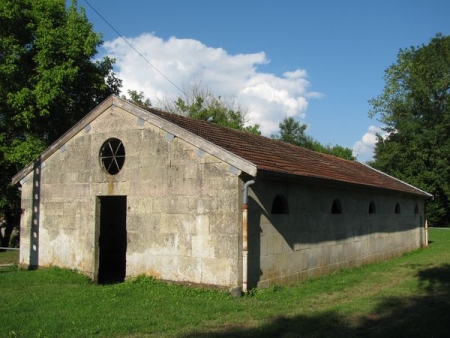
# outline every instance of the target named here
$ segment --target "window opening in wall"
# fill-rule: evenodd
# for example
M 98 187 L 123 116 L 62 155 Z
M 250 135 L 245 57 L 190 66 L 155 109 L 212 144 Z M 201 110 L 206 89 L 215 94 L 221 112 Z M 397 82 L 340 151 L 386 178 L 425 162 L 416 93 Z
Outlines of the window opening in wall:
M 332 215 L 333 214 L 342 214 L 342 207 L 340 201 L 337 199 L 336 198 L 333 202 L 331 210 Z
M 285 197 L 285 196 L 279 194 L 275 197 L 272 204 L 272 208 L 271 213 L 274 214 L 289 214 L 289 208 L 287 200 Z
M 416 203 L 414 211 L 415 214 L 419 214 L 419 207 Z
M 376 206 L 374 202 L 372 200 L 369 205 L 369 214 L 375 214 L 376 212 Z
M 107 172 L 112 175 L 117 174 L 122 168 L 124 164 L 125 160 L 125 149 L 122 141 L 116 138 L 110 138 L 104 142 L 100 149 L 99 157 L 102 168 Z
M 398 214 L 402 213 L 401 212 L 400 204 L 398 203 L 396 203 L 395 209 L 395 213 Z

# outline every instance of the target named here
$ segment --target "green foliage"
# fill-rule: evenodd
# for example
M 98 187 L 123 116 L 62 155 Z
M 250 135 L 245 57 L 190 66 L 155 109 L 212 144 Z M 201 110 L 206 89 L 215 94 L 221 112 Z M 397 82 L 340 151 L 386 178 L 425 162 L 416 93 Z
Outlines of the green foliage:
M 94 63 L 93 58 L 97 53 L 97 47 L 102 43 L 101 36 L 93 32 L 92 26 L 88 21 L 83 9 L 78 10 L 76 0 L 67 9 L 65 0 L 5 0 L 0 2 L 0 166 L 2 173 L 0 180 L 0 215 L 4 215 L 8 222 L 18 223 L 18 218 L 11 214 L 18 211 L 17 190 L 9 186 L 12 176 L 26 164 L 31 162 L 47 147 L 97 105 L 112 93 L 118 94 L 121 84 L 113 72 L 113 61 L 107 57 Z
M 184 98 L 179 97 L 177 100 L 166 105 L 165 109 L 173 113 L 179 114 L 202 120 L 208 121 L 224 127 L 235 129 L 259 135 L 261 134 L 258 124 L 251 125 L 247 124 L 245 117 L 245 112 L 239 107 L 235 108 L 234 102 L 214 95 L 207 89 L 203 89 L 196 85 L 191 89 L 190 93 L 186 94 Z
M 356 159 L 353 155 L 352 149 L 338 145 L 334 145 L 334 146 L 327 147 L 328 151 L 328 153 L 326 150 L 322 151 L 321 152 L 325 153 L 345 159 L 354 161 Z
M 430 222 L 435 225 L 449 224 L 450 216 L 450 37 L 438 35 L 432 39 L 428 45 L 401 50 L 398 55 L 397 63 L 390 66 L 385 73 L 385 86 L 381 95 L 370 101 L 372 109 L 368 115 L 373 116 L 378 115 L 380 121 L 386 124 L 384 130 L 388 136 L 384 138 L 379 135 L 374 154 L 373 166 L 410 183 L 434 195 L 434 200 L 428 203 L 427 211 Z
M 272 135 L 272 138 L 280 140 L 284 142 L 299 146 L 318 152 L 332 155 L 350 160 L 356 160 L 352 154 L 352 150 L 338 145 L 332 146 L 325 146 L 305 133 L 307 126 L 306 124 L 301 124 L 292 117 L 285 117 L 283 121 L 279 125 L 280 130 L 278 134 Z
M 122 98 L 130 100 L 133 103 L 141 107 L 146 108 L 151 108 L 152 106 L 150 99 L 146 98 L 142 90 L 139 93 L 135 90 L 128 90 L 128 92 L 129 98 L 123 95 Z
M 283 121 L 279 125 L 280 130 L 278 134 L 271 136 L 274 138 L 282 141 L 288 143 L 304 147 L 309 148 L 313 142 L 313 139 L 309 136 L 304 133 L 307 128 L 307 124 L 301 124 L 297 121 L 295 121 L 294 117 L 285 117 Z
M 170 284 L 144 276 L 140 276 L 120 284 L 106 285 L 97 285 L 82 275 L 70 270 L 53 268 L 28 271 L 10 267 L 0 267 L 0 312 L 1 316 L 0 337 L 37 337 L 239 337 L 446 337 L 448 333 L 450 294 L 450 265 L 448 261 L 448 248 L 450 244 L 450 230 L 430 229 L 431 244 L 429 248 L 412 252 L 399 258 L 341 271 L 304 282 L 292 287 L 273 286 L 268 289 L 252 290 L 250 297 L 232 298 L 227 291 L 223 291 Z

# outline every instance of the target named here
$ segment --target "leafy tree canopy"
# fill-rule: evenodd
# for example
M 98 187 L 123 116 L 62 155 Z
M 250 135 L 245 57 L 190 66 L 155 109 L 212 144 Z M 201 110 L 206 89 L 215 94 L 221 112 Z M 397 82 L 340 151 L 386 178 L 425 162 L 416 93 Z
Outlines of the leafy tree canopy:
M 352 150 L 338 145 L 332 146 L 325 146 L 305 133 L 307 126 L 306 124 L 301 124 L 292 117 L 286 117 L 279 125 L 280 130 L 278 134 L 272 135 L 272 138 L 280 140 L 284 142 L 303 147 L 318 152 L 332 155 L 350 160 L 355 160 L 355 158 L 352 154 Z
M 13 209 L 17 209 L 17 189 L 9 185 L 12 176 L 25 165 L 32 161 L 48 146 L 92 109 L 112 93 L 118 94 L 122 82 L 116 78 L 113 72 L 113 60 L 107 57 L 94 63 L 93 58 L 97 53 L 97 47 L 102 43 L 101 36 L 95 33 L 85 14 L 83 9 L 78 10 L 76 0 L 66 9 L 66 0 L 1 0 L 0 5 L 0 166 L 2 173 L 0 180 L 0 213 L 5 217 L 8 224 L 18 222 L 9 218 L 13 217 Z
M 164 103 L 164 109 L 170 112 L 187 116 L 197 119 L 209 121 L 218 125 L 259 135 L 261 134 L 258 123 L 250 126 L 245 118 L 246 112 L 238 105 L 236 109 L 234 100 L 232 100 L 213 95 L 208 89 L 201 88 L 199 85 L 194 85 L 183 98 L 179 97 L 176 101 Z
M 128 99 L 125 95 L 121 95 L 123 99 L 127 99 L 135 104 L 144 108 L 151 108 L 152 106 L 151 100 L 147 98 L 145 98 L 144 92 L 140 90 L 139 94 L 136 90 L 128 90 L 128 93 L 129 97 Z
M 396 63 L 392 65 L 386 70 L 384 78 L 385 86 L 381 95 L 370 101 L 372 108 L 368 116 L 378 116 L 379 120 L 385 125 L 386 138 L 379 135 L 374 154 L 374 161 L 370 164 L 375 167 L 410 183 L 434 195 L 434 200 L 428 203 L 427 213 L 431 224 L 438 225 L 448 225 L 450 220 L 450 37 L 439 34 L 430 40 L 430 44 L 400 50 Z

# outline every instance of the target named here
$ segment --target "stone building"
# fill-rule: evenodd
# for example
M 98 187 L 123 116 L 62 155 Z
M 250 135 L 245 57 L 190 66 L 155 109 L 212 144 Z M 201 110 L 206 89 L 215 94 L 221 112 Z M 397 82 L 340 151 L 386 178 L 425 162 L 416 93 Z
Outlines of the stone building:
M 144 274 L 160 279 L 233 288 L 265 287 L 275 284 L 291 284 L 309 277 L 339 269 L 396 256 L 424 245 L 424 201 L 431 197 L 428 193 L 360 163 L 314 152 L 264 137 L 224 128 L 213 124 L 151 109 L 146 110 L 115 96 L 111 96 L 87 115 L 49 148 L 33 163 L 26 167 L 13 178 L 13 183 L 20 183 L 22 191 L 22 206 L 20 264 L 24 266 L 56 266 L 79 270 L 100 283 L 119 282 L 127 278 Z

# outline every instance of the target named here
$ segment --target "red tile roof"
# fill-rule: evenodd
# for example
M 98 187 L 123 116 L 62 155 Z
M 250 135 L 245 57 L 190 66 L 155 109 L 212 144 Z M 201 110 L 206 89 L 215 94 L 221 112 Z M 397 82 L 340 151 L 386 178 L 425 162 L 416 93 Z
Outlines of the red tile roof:
M 359 185 L 374 187 L 409 193 L 426 197 L 430 197 L 432 195 L 359 162 L 346 160 L 334 156 L 316 152 L 269 138 L 219 126 L 215 124 L 153 109 L 149 109 L 150 112 L 216 145 L 257 166 L 258 170 L 322 179 L 344 182 Z
M 125 109 L 137 115 L 150 113 L 206 141 L 251 164 L 257 168 L 257 172 L 269 172 L 336 181 L 403 192 L 425 197 L 433 196 L 406 183 L 373 169 L 366 165 L 358 162 L 345 160 L 334 156 L 319 153 L 262 136 L 255 135 L 232 129 L 222 127 L 215 124 L 153 109 L 143 110 L 132 104 L 116 96 L 112 95 L 98 106 L 81 120 L 45 151 L 40 155 L 40 160 L 44 161 L 71 138 L 112 105 L 119 104 Z M 34 163 L 30 163 L 12 178 L 12 184 L 16 184 L 33 170 Z

